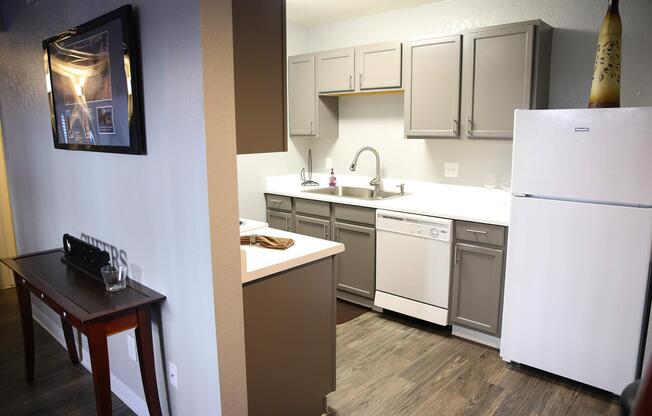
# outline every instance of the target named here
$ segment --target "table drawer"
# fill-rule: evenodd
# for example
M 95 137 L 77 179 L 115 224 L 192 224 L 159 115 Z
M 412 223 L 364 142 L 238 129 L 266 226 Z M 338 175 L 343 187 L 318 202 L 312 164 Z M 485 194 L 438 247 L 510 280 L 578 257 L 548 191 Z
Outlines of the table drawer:
M 455 236 L 456 240 L 461 240 L 503 247 L 505 243 L 505 227 L 500 226 L 477 223 L 461 221 L 455 221 Z
M 330 203 L 326 202 L 295 198 L 295 209 L 296 213 L 304 214 L 314 216 L 318 216 L 323 217 L 330 218 Z
M 39 299 L 59 316 L 68 320 L 71 324 L 81 330 L 81 321 L 76 317 L 71 314 L 67 311 L 60 305 L 47 296 L 36 287 L 26 280 L 24 278 L 20 277 L 16 283 L 23 286 L 38 299 Z
M 333 216 L 336 221 L 344 221 L 364 224 L 375 225 L 375 209 L 371 208 L 361 207 L 349 205 L 337 204 L 333 204 Z
M 289 212 L 292 211 L 292 200 L 290 197 L 271 194 L 266 194 L 266 200 L 267 208 L 269 209 L 287 211 Z

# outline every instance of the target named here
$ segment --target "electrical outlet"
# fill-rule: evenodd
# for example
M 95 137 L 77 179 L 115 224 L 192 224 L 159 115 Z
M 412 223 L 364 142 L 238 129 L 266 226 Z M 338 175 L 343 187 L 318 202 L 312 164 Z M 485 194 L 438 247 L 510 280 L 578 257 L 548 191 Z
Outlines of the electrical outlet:
M 170 384 L 176 388 L 178 388 L 178 378 L 177 367 L 174 363 L 170 362 L 169 363 L 169 368 L 168 375 Z
M 138 356 L 134 337 L 132 335 L 128 334 L 127 333 L 128 352 L 129 356 L 133 361 L 138 362 Z
M 444 171 L 444 176 L 448 178 L 457 178 L 459 175 L 459 163 L 455 162 L 445 162 L 444 167 L 445 173 Z

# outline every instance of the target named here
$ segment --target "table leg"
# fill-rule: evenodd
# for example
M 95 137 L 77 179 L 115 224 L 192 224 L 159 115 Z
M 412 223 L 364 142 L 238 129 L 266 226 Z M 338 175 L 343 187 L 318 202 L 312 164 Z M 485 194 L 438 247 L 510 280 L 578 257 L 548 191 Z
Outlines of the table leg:
M 155 370 L 154 356 L 152 338 L 150 308 L 149 306 L 145 306 L 138 309 L 138 326 L 135 330 L 141 376 L 149 412 L 151 416 L 158 416 L 162 414 L 159 400 Z
M 33 381 L 34 377 L 34 350 L 33 327 L 32 313 L 30 293 L 28 289 L 22 284 L 22 279 L 18 274 L 14 273 L 14 277 L 16 285 L 16 292 L 20 311 L 23 335 L 25 362 L 25 376 L 27 381 Z
M 65 318 L 61 317 L 61 323 L 68 352 L 71 361 L 73 365 L 79 364 L 79 360 L 76 348 L 72 326 Z
M 106 329 L 103 322 L 90 324 L 87 335 L 89 346 L 93 379 L 94 383 L 95 394 L 97 414 L 99 416 L 112 415 L 110 376 Z

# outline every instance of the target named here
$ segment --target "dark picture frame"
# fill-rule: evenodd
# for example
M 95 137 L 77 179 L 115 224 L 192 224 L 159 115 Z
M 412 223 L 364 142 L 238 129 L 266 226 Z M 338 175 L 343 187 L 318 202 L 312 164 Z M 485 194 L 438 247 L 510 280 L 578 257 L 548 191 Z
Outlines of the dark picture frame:
M 130 154 L 145 155 L 146 151 L 145 135 L 142 111 L 142 98 L 140 82 L 140 69 L 135 22 L 131 5 L 126 5 L 43 41 L 44 61 L 54 147 L 60 149 Z

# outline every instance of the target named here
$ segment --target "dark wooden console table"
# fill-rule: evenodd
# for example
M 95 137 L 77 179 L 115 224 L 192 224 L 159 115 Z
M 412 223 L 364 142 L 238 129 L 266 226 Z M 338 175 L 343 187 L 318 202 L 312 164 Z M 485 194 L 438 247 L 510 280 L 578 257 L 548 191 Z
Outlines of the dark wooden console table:
M 73 364 L 79 364 L 72 327 L 78 328 L 88 339 L 97 410 L 97 415 L 110 415 L 112 411 L 107 336 L 135 327 L 140 369 L 146 400 L 150 415 L 162 415 L 156 382 L 154 357 L 152 340 L 150 306 L 164 300 L 164 296 L 130 279 L 125 290 L 113 293 L 106 292 L 104 284 L 67 265 L 61 261 L 63 250 L 57 249 L 0 260 L 13 271 L 21 317 L 24 345 L 26 379 L 31 382 L 34 377 L 34 347 L 32 313 L 30 292 L 34 294 L 59 315 L 69 356 Z

